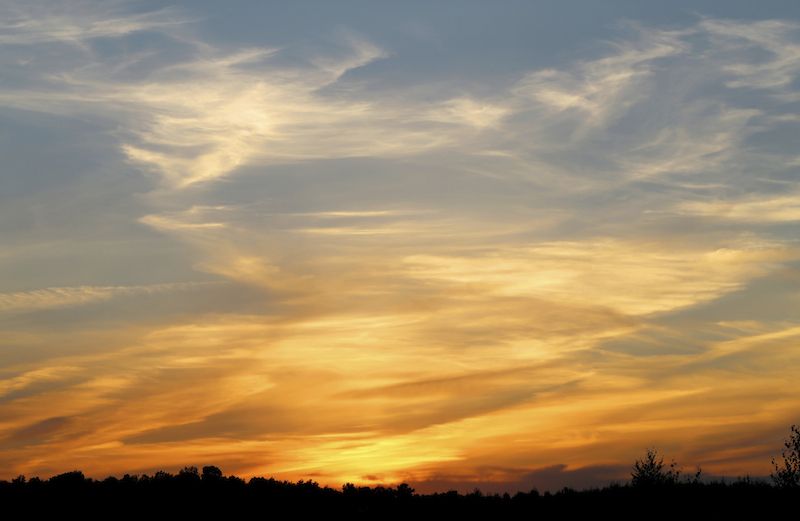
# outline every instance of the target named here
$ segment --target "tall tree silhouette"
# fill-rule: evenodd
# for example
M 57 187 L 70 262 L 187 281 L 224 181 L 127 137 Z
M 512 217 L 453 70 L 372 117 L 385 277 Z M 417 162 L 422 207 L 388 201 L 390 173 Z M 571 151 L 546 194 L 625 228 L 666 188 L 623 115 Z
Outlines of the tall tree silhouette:
M 784 448 L 781 452 L 782 459 L 781 463 L 776 462 L 775 458 L 772 459 L 772 463 L 775 469 L 771 476 L 776 485 L 783 488 L 796 488 L 800 487 L 800 427 L 792 424 L 790 437 L 784 441 Z
M 634 464 L 633 470 L 631 474 L 631 485 L 638 487 L 650 487 L 667 485 L 677 483 L 681 472 L 676 468 L 677 464 L 674 460 L 666 467 L 663 459 L 655 448 L 649 448 L 642 459 L 637 459 Z

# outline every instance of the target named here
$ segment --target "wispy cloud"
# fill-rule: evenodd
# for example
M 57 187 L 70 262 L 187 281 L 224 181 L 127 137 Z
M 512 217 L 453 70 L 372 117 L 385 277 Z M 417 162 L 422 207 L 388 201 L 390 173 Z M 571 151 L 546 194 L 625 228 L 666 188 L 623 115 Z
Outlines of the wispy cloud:
M 346 53 L 311 55 L 307 66 L 288 66 L 271 63 L 280 49 L 253 48 L 229 52 L 216 49 L 184 34 L 174 40 L 175 45 L 190 44 L 188 60 L 155 64 L 143 77 L 110 77 L 104 64 L 91 55 L 77 57 L 83 66 L 63 71 L 58 63 L 28 73 L 46 79 L 47 89 L 3 90 L 0 101 L 7 106 L 60 113 L 96 112 L 113 119 L 122 119 L 127 136 L 120 145 L 130 160 L 155 171 L 171 189 L 220 178 L 249 163 L 276 163 L 336 157 L 367 156 L 406 156 L 453 142 L 454 133 L 424 126 L 458 112 L 459 118 L 446 117 L 446 123 L 482 127 L 489 112 L 468 99 L 445 103 L 441 109 L 393 104 L 327 97 L 318 91 L 340 79 L 346 73 L 387 56 L 385 50 L 350 33 L 340 35 Z M 168 38 L 176 38 L 163 12 L 121 15 L 114 19 L 101 12 L 88 17 L 88 27 L 76 26 L 72 17 L 64 20 L 50 13 L 43 19 L 25 10 L 11 27 L 25 34 L 15 43 L 31 45 L 50 39 L 91 38 L 92 34 L 118 38 L 145 30 L 158 31 Z M 464 119 L 464 112 L 453 109 L 472 105 L 474 114 Z
M 55 366 L 51 367 L 44 367 L 30 370 L 12 377 L 0 380 L 0 399 L 9 394 L 21 391 L 27 388 L 43 383 L 58 381 L 75 374 L 80 371 L 80 367 L 70 366 Z
M 88 40 L 99 38 L 116 38 L 143 31 L 164 30 L 190 21 L 185 17 L 180 16 L 178 11 L 170 8 L 136 13 L 129 10 L 130 3 L 117 0 L 104 2 L 90 1 L 69 1 L 45 2 L 38 0 L 27 2 L 9 2 L 0 6 L 0 44 L 17 45 L 26 45 L 46 43 L 82 44 Z
M 605 128 L 646 97 L 649 85 L 654 79 L 654 70 L 658 65 L 658 60 L 683 54 L 689 51 L 689 45 L 681 39 L 682 33 L 664 31 L 646 32 L 641 30 L 640 41 L 616 44 L 616 52 L 607 57 L 579 63 L 570 70 L 547 69 L 530 73 L 514 86 L 513 92 L 518 96 L 531 99 L 543 106 L 552 118 L 569 118 L 580 122 L 576 131 L 580 134 L 592 129 Z
M 631 244 L 613 240 L 550 243 L 508 250 L 495 250 L 489 256 L 461 257 L 412 256 L 406 259 L 414 276 L 445 280 L 449 282 L 484 286 L 490 294 L 535 296 L 561 302 L 579 303 L 588 299 L 596 305 L 607 306 L 629 315 L 645 314 L 696 305 L 740 288 L 750 279 L 768 271 L 771 264 L 779 263 L 798 258 L 797 252 L 778 245 L 758 244 L 703 250 L 680 251 L 674 247 L 662 249 L 641 241 Z
M 734 87 L 770 89 L 783 98 L 796 99 L 796 95 L 790 94 L 792 82 L 796 79 L 800 66 L 800 45 L 797 40 L 800 25 L 793 21 L 777 20 L 767 20 L 748 23 L 709 19 L 700 22 L 699 27 L 707 33 L 729 56 L 729 60 L 722 67 L 730 75 L 728 85 Z M 754 49 L 768 53 L 767 59 L 753 58 L 746 60 L 740 59 Z
M 695 201 L 688 201 L 680 204 L 677 209 L 680 212 L 693 215 L 738 221 L 748 223 L 768 223 L 791 222 L 800 220 L 800 195 L 781 195 L 772 196 L 766 195 L 759 197 L 752 197 L 743 200 Z
M 7 312 L 24 312 L 84 305 L 107 300 L 118 297 L 140 295 L 190 289 L 203 283 L 168 283 L 142 286 L 93 286 L 57 287 L 6 293 L 0 293 L 0 313 Z

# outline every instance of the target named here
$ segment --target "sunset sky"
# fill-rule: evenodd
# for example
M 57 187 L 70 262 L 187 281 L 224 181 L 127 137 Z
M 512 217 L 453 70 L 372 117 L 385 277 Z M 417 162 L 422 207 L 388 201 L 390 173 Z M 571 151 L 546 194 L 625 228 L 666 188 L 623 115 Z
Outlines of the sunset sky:
M 214 464 L 236 475 L 315 480 L 330 485 L 410 482 L 419 490 L 521 490 L 600 485 L 628 479 L 632 462 L 654 446 L 691 474 L 699 464 L 707 475 L 768 475 L 791 425 L 800 417 L 800 2 L 743 0 L 644 2 L 639 0 L 423 1 L 0 1 L 0 479 L 82 470 L 92 478 Z

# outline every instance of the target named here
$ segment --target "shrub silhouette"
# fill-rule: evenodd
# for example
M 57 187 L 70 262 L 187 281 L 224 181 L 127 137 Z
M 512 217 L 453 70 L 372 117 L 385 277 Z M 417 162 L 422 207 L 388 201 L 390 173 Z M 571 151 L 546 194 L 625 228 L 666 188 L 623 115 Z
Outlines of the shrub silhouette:
M 669 485 L 677 483 L 681 472 L 677 468 L 677 463 L 673 460 L 666 468 L 662 456 L 659 456 L 658 451 L 654 448 L 649 448 L 642 459 L 637 459 L 634 464 L 633 470 L 631 474 L 631 485 L 637 487 L 653 487 Z
M 783 488 L 796 488 L 800 487 L 800 428 L 796 425 L 792 425 L 790 438 L 784 441 L 784 449 L 782 449 L 781 454 L 783 460 L 780 465 L 773 457 L 772 462 L 775 470 L 771 475 L 772 479 L 777 486 Z

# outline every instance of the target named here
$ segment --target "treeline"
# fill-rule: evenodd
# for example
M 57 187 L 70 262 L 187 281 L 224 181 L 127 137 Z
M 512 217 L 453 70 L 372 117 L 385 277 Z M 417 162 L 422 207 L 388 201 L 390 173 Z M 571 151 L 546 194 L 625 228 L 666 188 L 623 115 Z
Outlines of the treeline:
M 784 512 L 795 512 L 800 501 L 800 489 L 774 486 L 767 482 L 744 479 L 728 482 L 701 482 L 696 480 L 643 485 L 624 484 L 580 491 L 567 488 L 555 493 L 524 492 L 488 495 L 477 490 L 464 494 L 453 491 L 443 493 L 417 494 L 409 485 L 365 487 L 346 484 L 340 490 L 321 485 L 312 480 L 292 482 L 260 477 L 245 480 L 235 476 L 226 476 L 216 467 L 204 467 L 202 473 L 192 466 L 175 474 L 159 471 L 152 475 L 130 475 L 94 480 L 77 471 L 57 475 L 45 480 L 20 478 L 0 482 L 0 503 L 7 512 L 19 512 L 32 519 L 68 514 L 86 518 L 189 519 L 240 519 L 333 516 L 349 519 L 395 519 L 429 517 L 449 519 L 454 516 L 481 517 L 488 519 L 544 519 L 610 516 L 614 519 L 766 519 Z
M 667 465 L 655 449 L 649 449 L 644 457 L 634 462 L 630 482 L 581 491 L 565 488 L 555 493 L 536 491 L 487 495 L 477 490 L 464 494 L 453 491 L 420 495 L 408 484 L 369 487 L 346 484 L 340 489 L 321 486 L 314 480 L 293 482 L 260 477 L 245 480 L 236 476 L 225 476 L 217 466 L 185 467 L 175 475 L 161 470 L 151 475 L 130 475 L 94 480 L 77 471 L 60 474 L 46 479 L 18 477 L 10 481 L 0 481 L 0 511 L 9 519 L 25 518 L 40 519 L 67 515 L 79 518 L 126 519 L 270 519 L 331 517 L 350 519 L 463 518 L 510 519 L 557 519 L 608 518 L 617 520 L 686 519 L 720 520 L 796 518 L 800 509 L 800 427 L 792 425 L 790 438 L 785 441 L 780 460 L 772 460 L 771 482 L 743 478 L 728 482 L 702 479 L 700 468 L 690 477 L 684 477 L 674 461 Z

